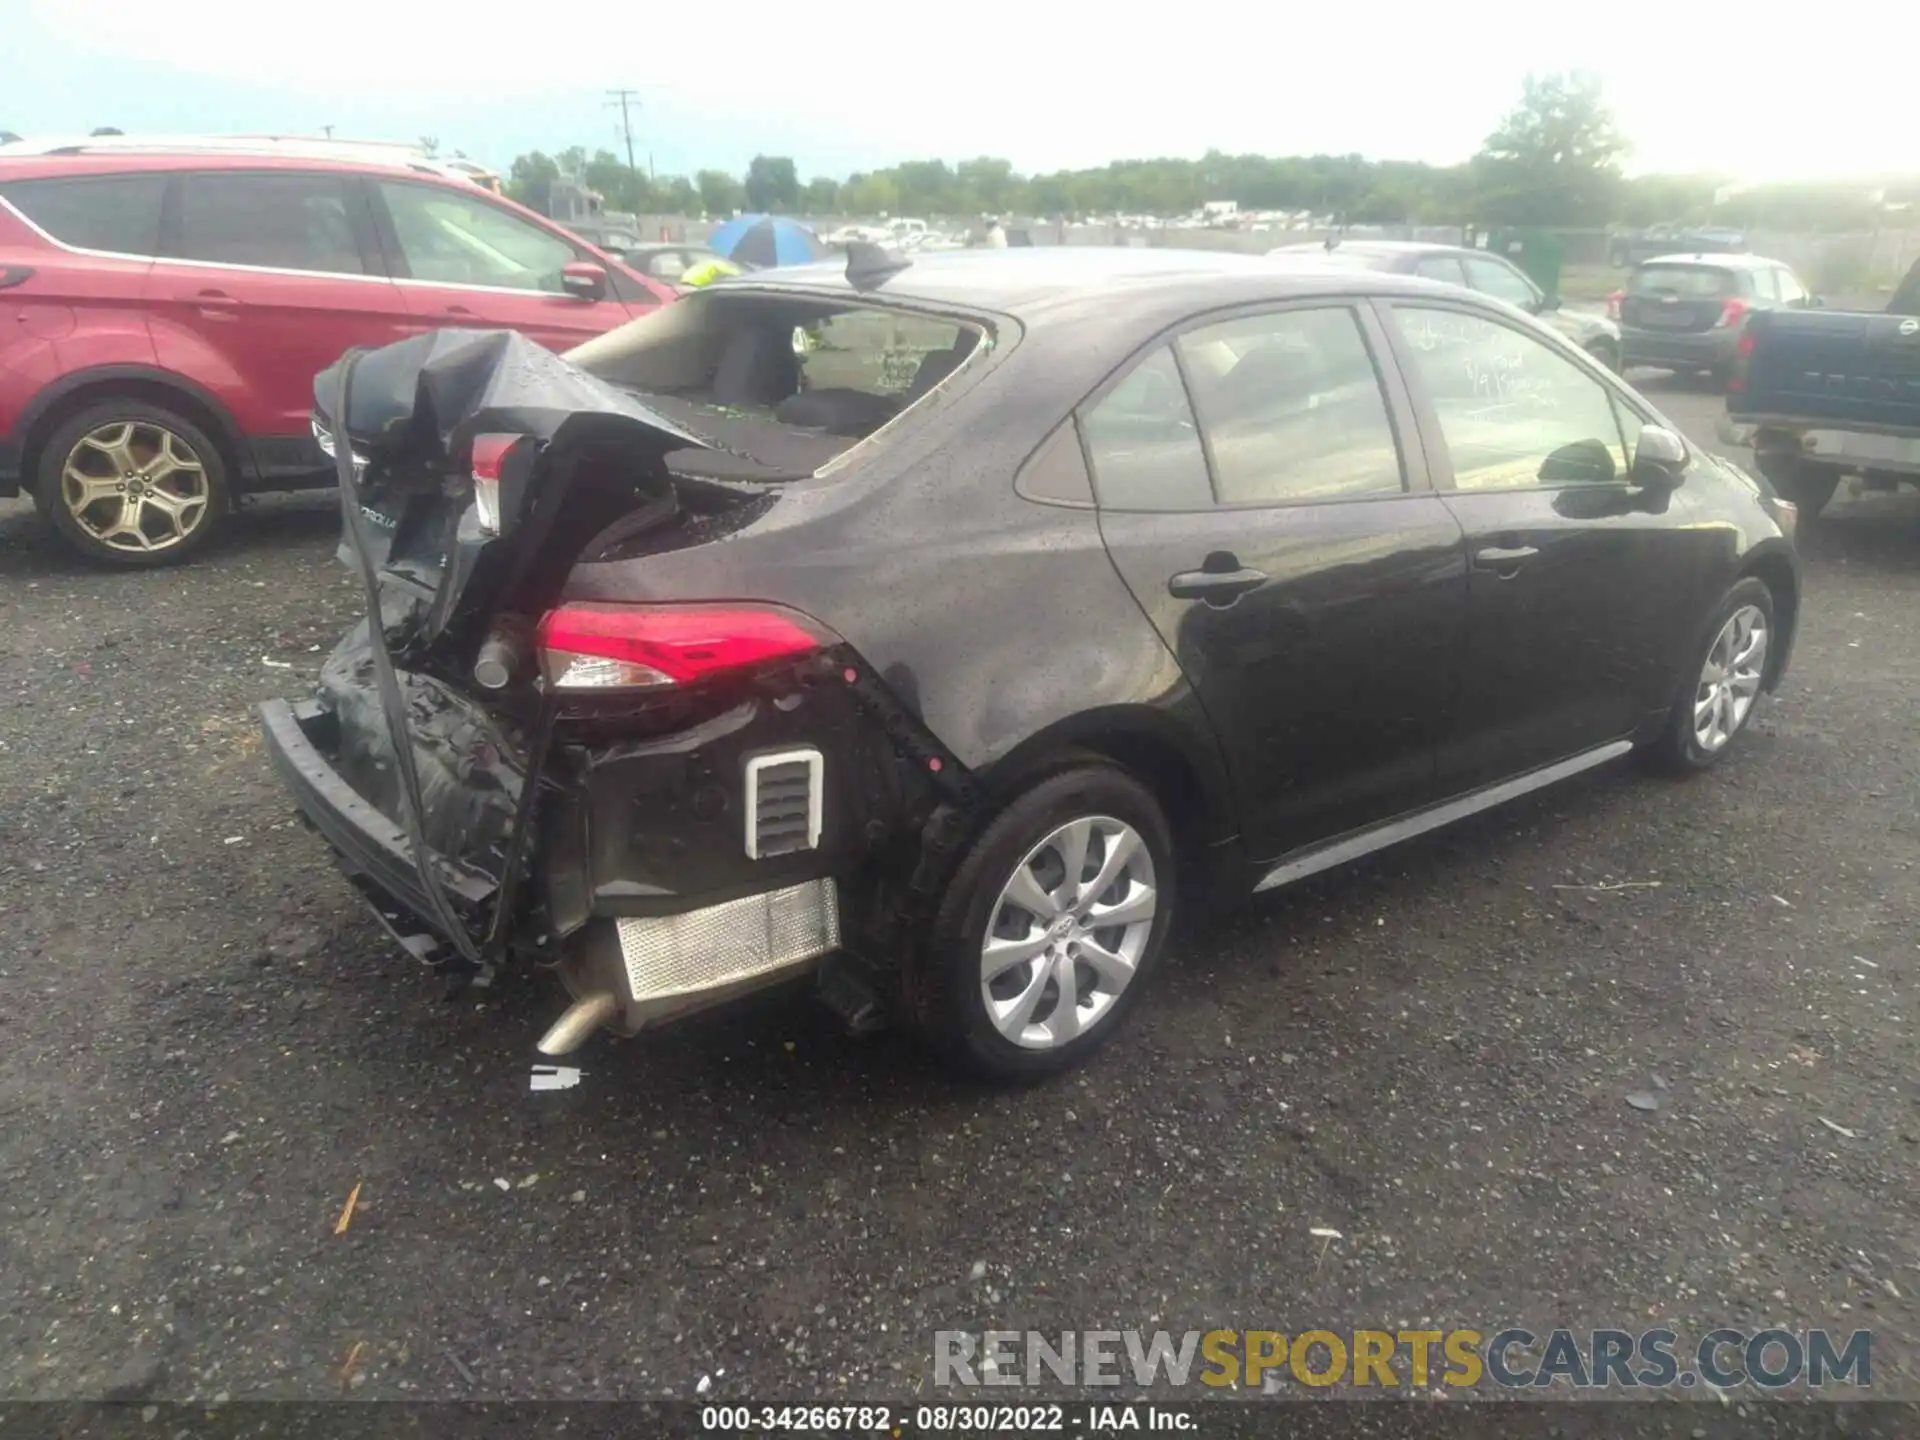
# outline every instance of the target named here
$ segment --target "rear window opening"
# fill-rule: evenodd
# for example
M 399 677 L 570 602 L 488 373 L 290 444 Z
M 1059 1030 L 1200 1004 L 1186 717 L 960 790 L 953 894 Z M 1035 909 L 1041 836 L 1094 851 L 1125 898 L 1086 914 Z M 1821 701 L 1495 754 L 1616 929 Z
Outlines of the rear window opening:
M 1629 278 L 1627 289 L 1631 295 L 1675 296 L 1687 299 L 1712 299 L 1732 297 L 1738 293 L 1737 276 L 1729 270 L 1697 265 L 1648 265 L 1636 269 Z
M 987 333 L 978 325 L 877 305 L 858 305 L 769 293 L 710 291 L 690 296 L 579 348 L 568 357 L 591 374 L 631 391 L 672 421 L 717 447 L 711 452 L 678 452 L 669 463 L 684 473 L 737 475 L 743 478 L 802 478 L 870 439 L 986 349 Z

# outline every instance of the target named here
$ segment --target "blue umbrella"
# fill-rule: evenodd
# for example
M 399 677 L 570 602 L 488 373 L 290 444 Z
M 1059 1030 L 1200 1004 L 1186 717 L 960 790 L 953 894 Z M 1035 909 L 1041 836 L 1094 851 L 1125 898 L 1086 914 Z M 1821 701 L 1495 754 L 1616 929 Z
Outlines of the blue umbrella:
M 760 267 L 799 264 L 825 258 L 820 243 L 810 230 L 793 220 L 784 217 L 757 214 L 740 216 L 723 224 L 707 241 L 711 249 L 739 263 Z

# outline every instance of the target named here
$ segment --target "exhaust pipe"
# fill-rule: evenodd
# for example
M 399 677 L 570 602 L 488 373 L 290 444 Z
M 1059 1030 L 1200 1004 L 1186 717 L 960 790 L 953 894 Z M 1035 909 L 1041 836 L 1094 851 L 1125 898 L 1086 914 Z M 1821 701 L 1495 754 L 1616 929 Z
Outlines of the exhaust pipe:
M 621 1009 L 621 1000 L 611 991 L 601 991 L 575 1000 L 562 1015 L 539 1040 L 537 1047 L 541 1054 L 554 1057 L 570 1054 L 586 1042 L 595 1031 L 616 1017 Z

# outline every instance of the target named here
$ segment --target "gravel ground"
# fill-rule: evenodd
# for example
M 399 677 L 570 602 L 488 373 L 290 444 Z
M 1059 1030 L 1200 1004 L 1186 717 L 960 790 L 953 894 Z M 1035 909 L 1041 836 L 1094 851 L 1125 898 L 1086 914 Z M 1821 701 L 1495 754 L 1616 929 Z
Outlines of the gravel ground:
M 0 1397 L 690 1397 L 704 1375 L 710 1399 L 908 1397 L 929 1380 L 934 1329 L 1472 1326 L 1873 1327 L 1875 1391 L 1920 1396 L 1920 1088 L 1913 1035 L 1919 842 L 1912 715 L 1920 684 L 1920 504 L 1912 495 L 1839 502 L 1807 539 L 1808 597 L 1794 671 L 1728 766 L 1688 784 L 1612 769 L 1317 880 L 1212 926 L 1179 953 L 1125 1037 L 1065 1082 L 1012 1094 L 953 1086 L 899 1039 L 843 1040 L 807 1004 L 780 1002 L 631 1045 L 595 1044 L 577 1090 L 528 1094 L 533 1042 L 558 1000 L 533 982 L 451 999 L 392 952 L 283 799 L 254 735 L 253 703 L 305 690 L 356 601 L 332 554 L 336 518 L 324 496 L 259 504 L 206 561 L 173 573 L 103 576 L 70 564 L 22 504 L 0 505 L 0 687 L 13 694 L 0 751 Z M 1713 398 L 1659 389 L 1677 420 L 1710 441 Z

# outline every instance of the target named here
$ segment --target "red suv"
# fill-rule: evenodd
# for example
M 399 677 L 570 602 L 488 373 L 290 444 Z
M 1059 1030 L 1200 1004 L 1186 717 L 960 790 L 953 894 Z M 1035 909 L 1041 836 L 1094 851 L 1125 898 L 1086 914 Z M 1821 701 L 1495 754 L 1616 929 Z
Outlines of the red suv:
M 90 559 L 129 566 L 181 560 L 210 539 L 240 493 L 324 484 L 330 475 L 310 429 L 313 377 L 346 350 L 441 327 L 513 328 L 562 351 L 673 299 L 671 288 L 639 275 L 539 216 L 430 161 L 371 161 L 300 154 L 121 150 L 80 145 L 22 154 L 22 146 L 0 147 L 0 496 L 27 490 L 66 540 Z

